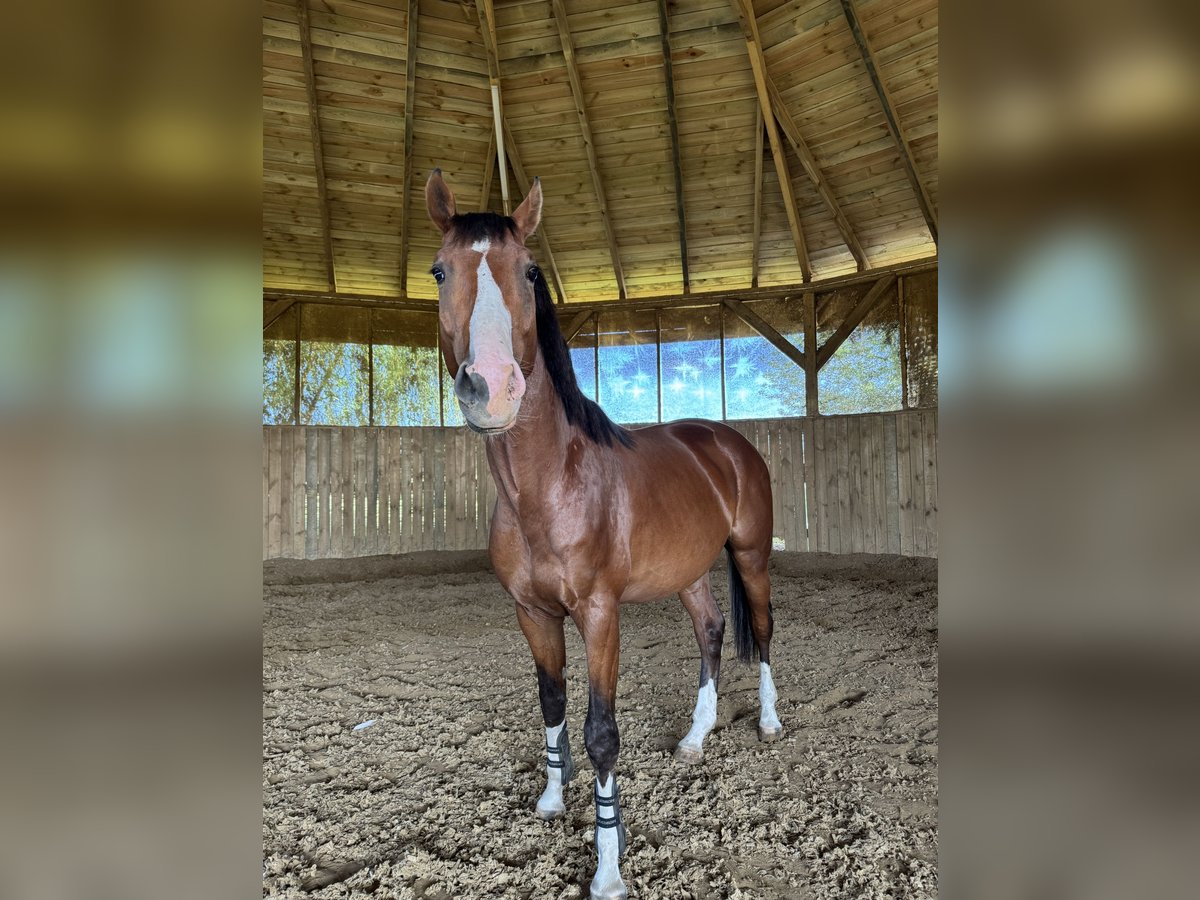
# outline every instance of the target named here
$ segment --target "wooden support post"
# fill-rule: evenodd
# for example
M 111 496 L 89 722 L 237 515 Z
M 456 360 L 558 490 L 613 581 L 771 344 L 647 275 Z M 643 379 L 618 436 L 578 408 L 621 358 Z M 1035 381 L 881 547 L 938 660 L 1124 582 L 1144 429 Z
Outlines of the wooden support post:
M 662 342 L 661 309 L 655 309 L 656 329 L 656 369 L 657 399 L 657 420 L 660 424 L 663 420 L 663 399 L 662 376 Z
M 764 131 L 763 112 L 761 106 L 756 105 L 754 198 L 752 236 L 751 286 L 757 289 L 759 277 L 759 260 L 762 218 L 763 156 L 764 158 Z
M 406 70 L 404 124 L 404 182 L 401 194 L 400 248 L 399 276 L 401 296 L 407 298 L 409 249 L 411 237 L 410 208 L 410 191 L 413 174 L 413 150 L 414 130 L 412 125 L 415 105 L 415 75 L 417 47 L 416 43 L 417 25 L 419 19 L 418 0 L 409 0 L 406 40 Z
M 719 332 L 720 350 L 719 357 L 720 371 L 721 415 L 722 422 L 727 419 L 726 387 L 725 378 L 725 342 L 726 338 L 725 319 L 725 312 L 726 308 L 723 304 L 718 310 L 719 314 Z
M 309 110 L 309 120 L 319 207 L 325 256 L 326 278 L 330 292 L 337 289 L 332 240 L 332 231 L 323 158 L 323 141 L 320 128 L 318 96 L 316 91 L 308 5 L 308 0 L 296 0 L 303 71 Z
M 885 292 L 896 280 L 896 275 L 888 275 L 879 279 L 868 291 L 834 333 L 817 351 L 817 370 L 823 367 L 846 339 L 876 306 Z
M 730 298 L 726 298 L 723 305 L 736 315 L 779 350 L 793 362 L 802 369 L 806 368 L 806 363 L 802 352 L 784 336 L 741 301 Z
M 779 136 L 766 82 L 767 77 L 756 20 L 750 0 L 731 0 L 742 26 L 759 101 L 771 148 L 776 171 L 803 281 L 808 283 L 812 278 L 811 267 L 783 145 Z
M 898 335 L 902 389 L 902 409 L 910 409 L 908 369 L 907 312 L 904 289 L 904 277 L 897 277 L 898 313 Z
M 938 243 L 938 225 L 936 211 L 929 195 L 918 175 L 911 149 L 901 129 L 892 98 L 877 69 L 873 51 L 860 23 L 852 0 L 841 0 L 842 8 L 863 62 L 884 112 L 888 128 L 899 150 L 902 163 L 934 243 Z
M 670 129 L 681 265 L 682 289 L 684 294 L 690 293 L 689 255 L 687 247 L 686 220 L 680 147 L 674 90 L 672 53 L 669 37 L 669 17 L 667 7 L 667 0 L 657 0 L 659 23 L 663 57 L 668 124 Z
M 495 130 L 490 135 L 488 150 L 484 162 L 484 170 L 479 200 L 478 211 L 487 211 L 491 193 L 492 184 L 494 180 L 496 167 L 497 146 Z
M 818 389 L 819 391 L 817 357 L 817 328 L 815 292 L 807 291 L 803 296 L 804 324 L 804 342 L 806 399 L 805 416 L 820 416 Z
M 293 408 L 294 406 L 293 424 L 301 425 L 301 368 L 300 364 L 301 338 L 301 324 L 303 305 L 299 305 L 297 309 L 295 333 L 294 375 Z

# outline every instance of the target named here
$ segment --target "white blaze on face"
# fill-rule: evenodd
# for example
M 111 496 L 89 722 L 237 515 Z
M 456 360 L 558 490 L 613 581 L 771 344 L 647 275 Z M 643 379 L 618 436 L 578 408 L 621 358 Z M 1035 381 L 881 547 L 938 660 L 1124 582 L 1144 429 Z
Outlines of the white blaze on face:
M 468 374 L 476 373 L 487 382 L 489 394 L 487 412 L 491 415 L 501 415 L 506 412 L 509 404 L 521 398 L 525 390 L 525 381 L 513 353 L 512 340 L 512 320 L 498 285 L 488 263 L 489 239 L 474 242 L 471 249 L 482 254 L 477 271 L 477 293 L 469 327 L 470 340 Z

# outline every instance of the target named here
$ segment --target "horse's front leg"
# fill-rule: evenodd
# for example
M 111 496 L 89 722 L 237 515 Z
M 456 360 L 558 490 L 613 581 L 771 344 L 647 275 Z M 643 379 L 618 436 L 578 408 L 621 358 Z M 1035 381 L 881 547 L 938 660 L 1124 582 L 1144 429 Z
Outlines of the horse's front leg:
M 565 666 L 566 661 L 563 617 L 552 617 L 538 611 L 530 611 L 517 602 L 517 618 L 534 657 L 538 680 L 540 705 L 545 726 L 547 763 L 547 785 L 536 805 L 536 812 L 543 819 L 550 820 L 565 814 L 563 789 L 574 773 L 566 726 Z
M 589 673 L 589 704 L 585 727 L 585 745 L 596 774 L 595 790 L 596 816 L 595 842 L 597 854 L 597 869 L 590 888 L 591 900 L 619 900 L 628 896 L 619 871 L 619 860 L 625 851 L 626 839 L 615 778 L 615 768 L 620 745 L 619 732 L 615 717 L 615 704 L 619 657 L 619 614 L 616 598 L 596 601 L 577 621 L 585 642 Z

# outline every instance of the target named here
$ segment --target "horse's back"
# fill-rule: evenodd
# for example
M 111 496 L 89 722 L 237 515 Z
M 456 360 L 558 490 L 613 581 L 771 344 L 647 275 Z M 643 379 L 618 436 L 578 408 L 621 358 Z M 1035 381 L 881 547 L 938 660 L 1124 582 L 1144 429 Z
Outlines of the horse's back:
M 739 530 L 739 520 L 757 519 L 761 522 L 761 515 L 747 516 L 747 509 L 766 510 L 766 531 L 770 529 L 770 489 L 766 466 L 754 446 L 735 430 L 719 422 L 689 418 L 634 430 L 634 447 L 620 454 L 624 463 L 631 524 L 632 587 L 625 599 L 643 600 L 664 596 L 686 587 L 707 571 L 725 543 Z

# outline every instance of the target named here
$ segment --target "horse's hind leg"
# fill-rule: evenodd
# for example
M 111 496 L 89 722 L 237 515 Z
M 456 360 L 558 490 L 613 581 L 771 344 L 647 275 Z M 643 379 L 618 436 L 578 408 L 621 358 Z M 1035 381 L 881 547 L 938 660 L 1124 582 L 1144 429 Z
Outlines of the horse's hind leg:
M 517 608 L 518 621 L 533 653 L 537 672 L 540 702 L 545 726 L 547 762 L 547 785 L 536 805 L 536 813 L 543 819 L 554 819 L 566 813 L 562 790 L 574 773 L 566 726 L 565 666 L 566 661 L 563 619 L 535 615 L 527 612 L 518 601 Z
M 705 572 L 695 583 L 680 592 L 680 598 L 692 619 L 701 657 L 699 688 L 691 728 L 675 749 L 675 759 L 685 763 L 697 763 L 703 758 L 703 740 L 715 725 L 717 713 L 717 695 L 725 621 L 712 592 L 709 574 Z
M 770 661 L 770 647 L 774 625 L 770 597 L 771 592 L 768 565 L 770 546 L 769 537 L 766 542 L 759 542 L 759 546 L 739 548 L 733 544 L 733 562 L 743 585 L 751 631 L 760 661 L 760 718 L 758 728 L 760 740 L 773 742 L 783 735 L 783 728 L 775 709 L 777 694 L 772 675 Z

